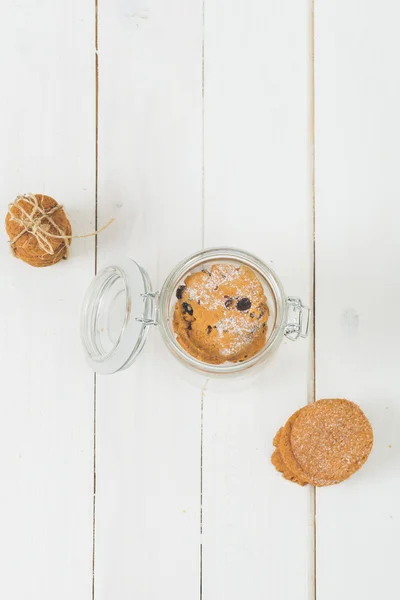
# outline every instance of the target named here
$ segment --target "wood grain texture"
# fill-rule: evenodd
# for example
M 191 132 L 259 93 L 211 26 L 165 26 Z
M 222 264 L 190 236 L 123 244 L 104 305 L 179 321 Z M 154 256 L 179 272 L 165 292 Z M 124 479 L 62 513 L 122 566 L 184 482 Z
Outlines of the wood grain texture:
M 312 115 L 311 0 L 235 0 L 123 0 L 3 1 L 0 24 L 0 49 L 3 92 L 0 98 L 0 184 L 4 212 L 19 192 L 46 192 L 65 205 L 75 233 L 84 233 L 114 217 L 116 221 L 98 239 L 96 257 L 94 239 L 73 240 L 70 261 L 38 271 L 9 256 L 6 234 L 2 232 L 0 303 L 2 398 L 0 405 L 0 527 L 0 598 L 54 600 L 124 599 L 277 600 L 369 600 L 396 595 L 400 550 L 399 501 L 400 493 L 398 364 L 395 302 L 400 291 L 399 256 L 400 69 L 399 6 L 395 0 L 315 2 L 316 397 L 347 397 L 362 405 L 375 430 L 375 449 L 362 471 L 341 485 L 317 491 L 315 549 L 313 491 L 284 481 L 269 464 L 274 434 L 292 412 L 313 399 L 313 340 L 285 343 L 257 380 L 220 385 L 190 378 L 169 355 L 155 328 L 138 362 L 122 374 L 93 378 L 79 345 L 79 312 L 83 294 L 95 270 L 129 254 L 147 269 L 157 290 L 178 260 L 203 246 L 232 245 L 255 253 L 277 272 L 286 290 L 312 306 L 313 229 L 312 198 Z M 96 446 L 95 561 L 93 557 L 93 442 Z M 98 106 L 96 102 L 95 50 L 98 58 Z M 316 553 L 316 586 L 314 590 L 314 549 Z
M 277 271 L 287 293 L 301 296 L 305 303 L 311 302 L 312 250 L 311 132 L 311 84 L 310 7 L 308 2 L 206 2 L 205 23 L 205 122 L 205 245 L 233 245 L 255 253 Z M 203 498 L 203 598 L 207 600 L 251 598 L 257 600 L 265 598 L 307 600 L 313 596 L 313 519 L 311 490 L 294 486 L 280 478 L 270 463 L 273 435 L 292 413 L 312 397 L 308 383 L 311 344 L 301 341 L 294 344 L 284 341 L 279 353 L 247 390 L 235 391 L 231 385 L 226 393 L 214 393 L 207 388 L 204 401 Z
M 399 433 L 400 427 L 400 403 L 398 380 L 400 354 L 396 334 L 396 300 L 400 290 L 398 260 L 400 249 L 398 227 L 400 220 L 398 167 L 400 160 L 399 140 L 400 134 L 400 72 L 399 68 L 400 42 L 398 31 L 400 12 L 398 2 L 387 0 L 378 4 L 372 1 L 356 2 L 316 3 L 315 24 L 316 134 L 316 303 L 317 397 L 347 397 L 360 405 L 370 419 L 375 433 L 375 444 L 370 459 L 359 473 L 342 485 L 317 492 L 317 598 L 322 600 L 389 597 L 398 594 L 397 572 L 400 555 L 399 501 L 400 489 Z
M 85 366 L 79 340 L 79 310 L 85 283 L 94 271 L 94 240 L 73 240 L 70 260 L 45 269 L 36 269 L 11 257 L 3 228 L 0 253 L 1 283 L 0 303 L 2 397 L 0 405 L 0 467 L 2 481 L 0 495 L 0 597 L 12 600 L 24 598 L 88 600 L 91 594 L 92 571 L 93 423 L 93 376 Z M 76 0 L 63 3 L 46 0 L 39 2 L 5 0 L 2 4 L 0 26 L 0 47 L 2 82 L 0 101 L 0 184 L 3 216 L 18 193 L 47 193 L 64 204 L 75 232 L 91 231 L 94 224 L 95 107 L 94 94 L 94 14 L 92 1 Z
M 202 17 L 200 0 L 189 3 L 184 0 L 111 3 L 99 0 L 99 221 L 103 222 L 113 215 L 116 221 L 99 240 L 99 266 L 110 264 L 115 256 L 131 256 L 147 269 L 155 288 L 159 289 L 169 272 L 185 255 L 200 249 L 202 237 L 202 154 L 201 150 L 202 80 Z M 200 588 L 200 425 L 201 387 L 193 387 L 182 378 L 178 367 L 163 345 L 159 331 L 151 331 L 144 352 L 129 370 L 111 377 L 97 377 L 97 473 L 95 589 L 97 599 L 138 597 L 148 600 L 199 598 Z

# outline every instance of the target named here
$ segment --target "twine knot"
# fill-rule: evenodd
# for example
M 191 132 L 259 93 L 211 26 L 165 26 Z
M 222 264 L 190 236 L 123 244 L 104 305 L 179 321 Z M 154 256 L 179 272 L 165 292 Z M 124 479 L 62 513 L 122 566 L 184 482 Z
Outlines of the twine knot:
M 21 236 L 27 233 L 33 236 L 36 240 L 39 247 L 47 254 L 53 255 L 55 251 L 48 238 L 54 238 L 63 239 L 66 250 L 66 259 L 69 255 L 69 244 L 68 240 L 73 236 L 68 236 L 57 224 L 51 216 L 64 207 L 58 204 L 47 211 L 39 204 L 37 197 L 33 194 L 26 194 L 22 195 L 18 195 L 15 201 L 9 205 L 8 211 L 10 218 L 21 226 L 21 230 L 17 236 L 10 241 L 11 252 L 15 255 L 15 244 Z M 26 210 L 21 201 L 23 201 L 32 207 L 31 213 Z M 58 235 L 54 235 L 49 233 L 51 225 L 56 230 Z M 18 217 L 16 213 L 15 208 L 21 213 Z
M 49 238 L 63 240 L 66 249 L 65 258 L 69 258 L 69 248 L 70 244 L 69 240 L 76 238 L 84 238 L 96 235 L 108 227 L 115 220 L 112 219 L 104 226 L 100 229 L 84 235 L 67 235 L 65 231 L 56 223 L 52 217 L 55 213 L 64 207 L 58 204 L 46 211 L 39 203 L 36 195 L 29 193 L 30 194 L 18 195 L 14 202 L 8 205 L 8 213 L 11 219 L 20 225 L 21 231 L 10 242 L 11 253 L 16 257 L 15 244 L 25 233 L 32 235 L 36 240 L 38 245 L 46 254 L 55 255 L 55 250 L 49 240 Z M 27 211 L 21 202 L 23 201 L 32 207 L 31 213 Z M 55 229 L 56 233 L 50 233 L 51 226 Z M 19 214 L 15 212 L 17 210 Z

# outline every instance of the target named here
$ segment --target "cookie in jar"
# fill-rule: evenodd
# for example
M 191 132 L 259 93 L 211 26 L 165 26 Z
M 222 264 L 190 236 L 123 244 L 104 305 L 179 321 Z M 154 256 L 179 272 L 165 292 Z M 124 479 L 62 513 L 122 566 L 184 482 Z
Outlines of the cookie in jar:
M 159 291 L 153 288 L 150 274 L 132 258 L 122 259 L 100 271 L 88 289 L 81 313 L 81 336 L 89 364 L 97 373 L 113 373 L 127 368 L 135 362 L 143 349 L 151 329 L 159 331 L 168 350 L 186 367 L 208 377 L 220 377 L 238 375 L 252 371 L 272 357 L 285 337 L 293 341 L 307 336 L 310 313 L 298 297 L 287 296 L 277 275 L 259 258 L 245 251 L 232 248 L 218 247 L 200 251 L 186 258 L 173 268 Z
M 244 265 L 238 266 L 228 263 L 216 263 L 211 266 L 210 270 L 204 269 L 187 276 L 183 285 L 179 286 L 176 293 L 177 299 L 174 314 L 173 325 L 179 344 L 193 357 L 209 364 L 222 364 L 226 362 L 239 363 L 255 355 L 265 346 L 268 327 L 269 310 L 266 297 L 262 284 L 253 270 Z

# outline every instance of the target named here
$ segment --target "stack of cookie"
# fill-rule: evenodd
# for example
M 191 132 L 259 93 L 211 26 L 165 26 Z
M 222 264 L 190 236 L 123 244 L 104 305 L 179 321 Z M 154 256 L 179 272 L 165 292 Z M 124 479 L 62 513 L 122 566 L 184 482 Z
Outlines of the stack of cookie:
M 273 465 L 287 479 L 301 485 L 311 484 L 318 487 L 336 484 L 348 478 L 364 464 L 370 454 L 373 443 L 373 432 L 370 423 L 360 408 L 354 403 L 344 399 L 320 400 L 301 409 L 291 416 L 284 427 L 277 432 L 273 442 L 275 449 L 271 459 Z
M 35 267 L 44 267 L 53 265 L 62 259 L 68 257 L 72 231 L 70 223 L 62 206 L 49 196 L 41 194 L 27 194 L 17 197 L 14 203 L 10 204 L 6 220 L 6 230 L 10 238 L 10 248 L 14 256 Z

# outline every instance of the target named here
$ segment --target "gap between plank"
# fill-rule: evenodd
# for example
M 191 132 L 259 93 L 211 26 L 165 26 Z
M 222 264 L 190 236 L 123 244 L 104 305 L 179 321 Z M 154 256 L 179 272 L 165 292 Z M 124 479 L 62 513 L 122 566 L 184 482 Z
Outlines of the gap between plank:
M 202 7 L 202 247 L 204 250 L 205 242 L 205 139 L 204 135 L 205 113 L 205 97 L 204 93 L 205 87 L 205 0 L 203 0 Z
M 201 191 L 202 197 L 202 247 L 204 250 L 205 244 L 205 138 L 204 134 L 205 130 L 205 96 L 204 92 L 205 88 L 205 0 L 202 0 L 202 65 L 202 113 L 201 117 L 202 121 L 201 125 L 202 129 L 201 140 L 202 146 L 201 152 L 202 162 L 202 187 Z M 208 380 L 206 380 L 201 392 L 201 410 L 200 433 L 200 554 L 199 577 L 199 598 L 202 600 L 203 596 L 203 545 L 202 541 L 203 527 L 203 435 L 204 413 L 204 398 Z
M 92 587 L 91 594 L 92 600 L 95 598 L 95 545 L 96 523 L 96 455 L 97 411 L 97 374 L 94 372 L 93 387 L 93 479 L 92 534 Z M 98 58 L 98 0 L 94 0 L 95 18 L 94 28 L 95 48 L 95 187 L 95 232 L 98 228 L 98 124 L 99 122 L 98 115 L 99 101 L 98 103 L 99 81 L 98 73 L 99 69 Z M 94 271 L 96 276 L 98 268 L 98 239 L 96 233 L 94 241 Z
M 205 390 L 207 383 L 206 383 L 202 390 L 201 395 L 201 411 L 200 434 L 200 535 L 202 537 L 203 529 L 203 427 L 204 405 L 204 400 Z M 201 537 L 200 538 L 202 543 Z
M 98 0 L 95 0 L 95 231 L 98 231 L 98 124 L 99 122 L 98 117 L 99 101 L 98 103 L 99 89 L 99 71 L 98 48 Z M 94 242 L 95 244 L 95 275 L 97 274 L 98 264 L 98 238 L 96 233 Z
M 200 568 L 199 572 L 200 582 L 200 590 L 199 594 L 200 600 L 202 600 L 203 594 L 202 595 L 203 585 L 203 547 L 202 543 L 203 523 L 203 414 L 204 392 L 203 388 L 201 399 L 201 420 L 200 451 Z
M 315 327 L 316 321 L 315 317 L 316 299 L 316 213 L 315 190 L 315 0 L 311 0 L 311 151 L 311 162 L 312 206 L 312 225 L 313 229 L 312 240 L 312 258 L 313 262 L 312 267 L 312 401 L 316 402 L 316 331 Z M 317 492 L 316 487 L 313 487 L 312 501 L 313 519 L 313 599 L 317 600 Z
M 95 540 L 96 518 L 96 417 L 97 395 L 97 377 L 94 373 L 94 386 L 93 421 L 93 507 L 92 512 L 93 516 L 92 529 L 92 595 L 92 600 L 94 600 L 95 596 Z
M 200 581 L 200 592 L 199 594 L 200 600 L 202 600 L 203 596 L 203 545 L 202 541 L 203 527 L 203 436 L 204 414 L 204 401 L 208 380 L 206 380 L 203 387 L 201 391 L 201 408 L 200 435 L 200 571 L 199 575 Z

